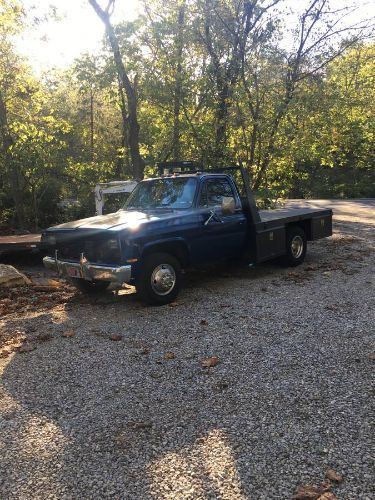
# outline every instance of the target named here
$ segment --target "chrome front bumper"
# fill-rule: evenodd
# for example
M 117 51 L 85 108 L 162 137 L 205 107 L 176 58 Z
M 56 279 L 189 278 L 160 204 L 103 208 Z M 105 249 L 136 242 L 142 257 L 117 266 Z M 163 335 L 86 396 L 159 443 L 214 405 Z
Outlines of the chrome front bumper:
M 131 278 L 131 265 L 119 266 L 107 266 L 90 263 L 85 259 L 81 259 L 80 262 L 74 262 L 64 261 L 51 257 L 47 256 L 43 258 L 43 265 L 47 268 L 58 272 L 59 276 L 73 278 L 80 278 L 91 281 L 108 281 L 120 284 L 129 282 Z

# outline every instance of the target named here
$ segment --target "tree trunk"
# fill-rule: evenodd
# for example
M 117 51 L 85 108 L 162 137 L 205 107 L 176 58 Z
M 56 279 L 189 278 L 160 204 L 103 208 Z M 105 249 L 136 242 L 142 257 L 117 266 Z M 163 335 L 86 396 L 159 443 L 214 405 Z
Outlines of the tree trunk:
M 259 189 L 268 168 L 274 152 L 275 142 L 277 137 L 277 133 L 281 122 L 288 109 L 288 107 L 293 97 L 294 85 L 287 82 L 286 87 L 286 94 L 284 99 L 274 119 L 271 129 L 265 153 L 255 180 L 253 188 L 255 190 Z
M 258 135 L 258 123 L 255 119 L 253 122 L 250 144 L 250 149 L 249 162 L 250 166 L 253 166 L 255 161 L 255 156 L 256 146 Z
M 273 154 L 275 144 L 276 134 L 279 127 L 280 119 L 281 121 L 281 115 L 280 118 L 276 118 L 271 131 L 269 139 L 264 156 L 259 169 L 256 176 L 253 187 L 254 190 L 258 190 L 262 182 L 268 168 L 271 159 Z
M 216 118 L 215 133 L 215 148 L 214 161 L 218 164 L 225 164 L 227 160 L 228 126 L 229 111 L 233 101 L 233 89 L 237 83 L 240 75 L 241 65 L 241 61 L 244 56 L 246 44 L 250 33 L 261 16 L 252 21 L 254 7 L 257 2 L 244 2 L 243 7 L 243 11 L 238 10 L 233 18 L 235 28 L 232 28 L 228 41 L 226 60 L 223 61 L 222 50 L 210 33 L 214 30 L 214 21 L 217 16 L 215 12 L 220 3 L 209 0 L 205 0 L 205 8 L 204 38 L 206 47 L 212 63 L 216 87 L 215 120 Z
M 230 103 L 229 98 L 229 86 L 227 80 L 219 84 L 218 100 L 216 110 L 215 152 L 215 160 L 218 164 L 225 163 L 226 152 L 227 144 L 227 130 L 229 107 Z
M 185 3 L 179 6 L 178 15 L 178 19 L 176 43 L 176 61 L 175 78 L 174 101 L 174 110 L 173 133 L 173 159 L 176 161 L 180 160 L 180 115 L 182 91 L 182 63 L 183 41 L 183 31 L 185 15 Z
M 23 182 L 21 172 L 18 166 L 14 164 L 12 157 L 11 149 L 14 144 L 8 125 L 6 105 L 1 91 L 0 92 L 0 129 L 2 137 L 2 152 L 4 156 L 5 170 L 9 177 L 13 199 L 15 207 L 17 222 L 20 229 L 25 228 L 25 218 L 23 194 Z
M 127 171 L 127 167 L 129 167 L 129 138 L 128 121 L 127 108 L 124 93 L 119 80 L 119 88 L 120 106 L 122 121 L 122 130 L 121 145 L 123 149 L 123 154 L 121 162 L 121 174 L 123 175 Z
M 38 213 L 39 209 L 36 190 L 33 186 L 32 191 L 33 202 L 34 218 L 34 230 L 37 232 L 39 228 L 39 222 Z
M 94 101 L 93 90 L 91 86 L 90 88 L 90 149 L 91 161 L 95 160 L 94 159 Z
M 128 110 L 128 118 L 127 116 L 129 135 L 129 146 L 130 154 L 133 166 L 133 175 L 136 180 L 141 180 L 144 175 L 144 162 L 140 154 L 139 145 L 139 125 L 137 115 L 137 99 L 135 89 L 130 81 L 123 63 L 117 38 L 113 27 L 110 21 L 109 9 L 113 6 L 114 1 L 110 1 L 106 10 L 103 10 L 99 5 L 96 0 L 88 0 L 105 26 L 106 32 L 111 46 L 121 87 L 124 91 L 127 98 Z

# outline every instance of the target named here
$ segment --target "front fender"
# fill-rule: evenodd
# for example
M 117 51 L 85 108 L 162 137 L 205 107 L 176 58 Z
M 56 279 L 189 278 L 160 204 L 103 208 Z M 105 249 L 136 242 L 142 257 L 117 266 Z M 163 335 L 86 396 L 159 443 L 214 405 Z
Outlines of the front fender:
M 137 262 L 136 271 L 137 275 L 142 269 L 142 262 L 146 256 L 152 253 L 167 253 L 172 255 L 177 258 L 180 262 L 183 268 L 187 267 L 190 263 L 190 248 L 187 242 L 184 238 L 180 237 L 173 237 L 171 238 L 164 238 L 156 240 L 151 241 L 144 244 L 141 253 L 139 262 Z

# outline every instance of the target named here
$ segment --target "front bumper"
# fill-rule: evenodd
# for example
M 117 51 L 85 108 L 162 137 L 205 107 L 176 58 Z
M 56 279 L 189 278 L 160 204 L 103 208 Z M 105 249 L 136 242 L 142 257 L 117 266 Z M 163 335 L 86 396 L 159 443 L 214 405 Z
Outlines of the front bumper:
M 58 272 L 59 276 L 73 278 L 80 278 L 91 281 L 108 281 L 120 284 L 129 282 L 131 279 L 131 265 L 119 266 L 108 266 L 91 263 L 84 259 L 79 262 L 64 261 L 51 257 L 47 256 L 43 258 L 43 265 L 47 268 Z

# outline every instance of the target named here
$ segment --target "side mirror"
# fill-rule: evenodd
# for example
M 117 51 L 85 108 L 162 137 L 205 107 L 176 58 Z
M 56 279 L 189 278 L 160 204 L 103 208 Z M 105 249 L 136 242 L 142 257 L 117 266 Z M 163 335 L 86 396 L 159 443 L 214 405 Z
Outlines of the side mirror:
M 221 208 L 223 216 L 224 215 L 231 215 L 235 213 L 236 208 L 235 199 L 232 197 L 223 197 L 222 200 Z

